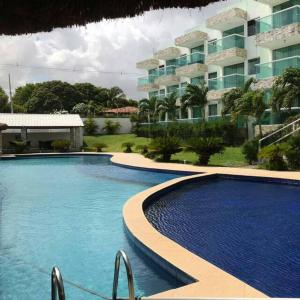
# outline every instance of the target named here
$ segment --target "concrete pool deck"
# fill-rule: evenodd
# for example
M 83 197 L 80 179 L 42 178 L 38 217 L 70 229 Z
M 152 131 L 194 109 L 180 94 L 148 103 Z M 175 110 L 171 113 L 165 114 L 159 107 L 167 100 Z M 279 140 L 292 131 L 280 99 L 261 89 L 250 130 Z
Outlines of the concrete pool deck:
M 175 242 L 158 232 L 149 222 L 146 218 L 143 209 L 143 203 L 152 195 L 175 184 L 186 181 L 196 177 L 203 177 L 214 174 L 219 174 L 262 177 L 276 178 L 296 180 L 300 180 L 300 172 L 282 172 L 242 168 L 212 167 L 202 167 L 169 163 L 158 163 L 137 154 L 129 154 L 120 153 L 113 154 L 112 161 L 117 164 L 133 167 L 139 167 L 152 169 L 195 172 L 203 173 L 204 174 L 194 175 L 177 178 L 146 190 L 130 198 L 126 203 L 123 210 L 124 221 L 129 231 L 137 240 L 164 260 L 191 277 L 195 279 L 195 283 L 189 284 L 179 288 L 163 292 L 152 296 L 157 298 L 191 297 L 254 298 L 264 298 L 268 296 L 252 287 L 184 248 Z
M 74 154 L 87 155 L 97 155 L 102 154 L 111 155 L 111 161 L 117 165 L 124 166 L 148 169 L 191 172 L 199 174 L 177 178 L 148 189 L 130 198 L 125 204 L 123 210 L 123 217 L 127 228 L 132 236 L 147 249 L 148 249 L 160 258 L 195 280 L 195 282 L 176 289 L 169 290 L 152 296 L 154 298 L 186 298 L 190 297 L 195 298 L 203 297 L 208 298 L 266 298 L 266 295 L 252 287 L 184 248 L 175 242 L 158 232 L 148 221 L 144 213 L 143 204 L 149 197 L 158 192 L 175 184 L 181 183 L 197 177 L 204 177 L 215 174 L 250 176 L 296 180 L 300 180 L 300 172 L 291 172 L 287 171 L 283 172 L 246 168 L 212 167 L 204 167 L 172 163 L 159 163 L 145 158 L 141 155 L 137 154 L 117 153 L 83 153 L 64 153 L 59 155 L 70 155 Z M 54 154 L 34 154 L 34 156 L 43 155 L 52 155 Z M 30 154 L 21 156 L 32 156 Z

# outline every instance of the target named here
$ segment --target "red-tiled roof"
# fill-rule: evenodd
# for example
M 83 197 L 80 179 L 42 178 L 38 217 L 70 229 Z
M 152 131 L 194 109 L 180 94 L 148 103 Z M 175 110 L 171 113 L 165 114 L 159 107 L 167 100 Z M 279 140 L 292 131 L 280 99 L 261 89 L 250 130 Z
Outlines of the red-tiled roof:
M 128 107 L 124 107 L 112 109 L 106 110 L 105 113 L 111 113 L 122 114 L 126 114 L 137 113 L 138 112 L 138 108 L 136 107 L 130 106 L 126 106 Z

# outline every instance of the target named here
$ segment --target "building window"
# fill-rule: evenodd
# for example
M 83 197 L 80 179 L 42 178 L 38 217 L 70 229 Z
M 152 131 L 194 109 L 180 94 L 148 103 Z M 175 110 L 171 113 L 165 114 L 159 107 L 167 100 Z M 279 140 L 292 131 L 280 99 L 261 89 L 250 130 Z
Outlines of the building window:
M 168 86 L 167 89 L 167 93 L 170 93 L 177 92 L 177 91 L 179 87 L 179 85 L 174 85 L 172 86 Z
M 291 57 L 296 56 L 300 56 L 300 44 L 295 44 L 297 45 L 294 45 L 278 49 L 274 50 L 273 51 L 273 60 L 277 60 L 279 59 Z
M 218 78 L 217 77 L 217 72 L 212 72 L 214 73 L 209 73 L 208 75 L 208 79 Z
M 210 104 L 208 107 L 209 112 L 208 110 L 209 117 L 210 116 L 214 116 L 218 115 L 218 111 L 217 108 L 218 110 L 218 105 L 216 104 Z
M 247 27 L 248 37 L 251 36 L 256 35 L 256 19 L 252 19 L 254 20 L 249 20 L 247 24 Z
M 254 74 L 259 73 L 258 66 L 256 68 L 256 65 L 260 64 L 260 58 L 256 58 L 248 60 L 248 75 L 256 75 Z
M 224 30 L 222 34 L 223 36 L 223 37 L 234 34 L 238 34 L 244 36 L 244 25 L 243 25 L 236 27 L 225 31 Z
M 194 85 L 201 85 L 199 84 L 204 83 L 204 76 L 200 76 L 192 78 L 191 79 L 191 84 Z
M 204 52 L 204 43 L 203 45 L 192 48 L 191 49 L 191 53 L 200 52 Z
M 157 97 L 158 95 L 158 91 L 153 91 L 148 93 L 149 99 L 153 97 Z
M 224 67 L 223 72 L 224 76 L 234 74 L 244 74 L 244 63 L 239 63 L 241 64 L 237 64 Z

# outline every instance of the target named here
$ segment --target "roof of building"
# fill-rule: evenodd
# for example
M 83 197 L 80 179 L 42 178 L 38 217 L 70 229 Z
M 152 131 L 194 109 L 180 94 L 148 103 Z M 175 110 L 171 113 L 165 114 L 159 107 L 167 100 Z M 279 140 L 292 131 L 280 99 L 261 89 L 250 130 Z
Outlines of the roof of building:
M 20 128 L 24 127 L 29 128 L 57 128 L 78 127 L 82 127 L 83 123 L 79 115 L 75 114 L 22 114 L 0 113 L 0 123 L 7 124 L 8 128 Z
M 138 112 L 138 108 L 136 108 L 138 107 L 129 106 L 125 107 L 117 108 L 105 110 L 105 113 L 111 113 L 122 114 L 126 114 L 137 113 Z
M 0 0 L 0 34 L 12 35 L 32 33 L 46 31 L 50 31 L 58 27 L 68 27 L 74 25 L 84 25 L 88 23 L 100 21 L 103 19 L 112 19 L 139 15 L 146 11 L 153 9 L 173 8 L 176 7 L 189 8 L 202 7 L 219 0 L 128 0 L 124 1 L 116 0 L 105 1 L 95 0 L 75 0 L 77 1 L 67 0 L 63 1 L 59 0 L 45 0 L 41 1 L 33 0 L 19 1 L 21 0 Z

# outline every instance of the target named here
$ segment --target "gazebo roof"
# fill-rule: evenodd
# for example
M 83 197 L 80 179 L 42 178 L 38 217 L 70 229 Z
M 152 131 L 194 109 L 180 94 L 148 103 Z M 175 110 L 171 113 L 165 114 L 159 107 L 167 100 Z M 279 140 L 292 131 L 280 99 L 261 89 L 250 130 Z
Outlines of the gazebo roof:
M 202 7 L 219 0 L 122 0 L 124 1 L 116 0 L 105 1 L 103 0 L 60 0 L 0 0 L 0 34 L 10 35 L 34 33 L 38 32 L 49 31 L 58 27 L 69 27 L 73 25 L 84 25 L 88 23 L 100 21 L 103 19 L 112 19 L 124 17 L 130 17 L 141 14 L 152 9 L 175 8 L 173 7 L 188 8 Z

